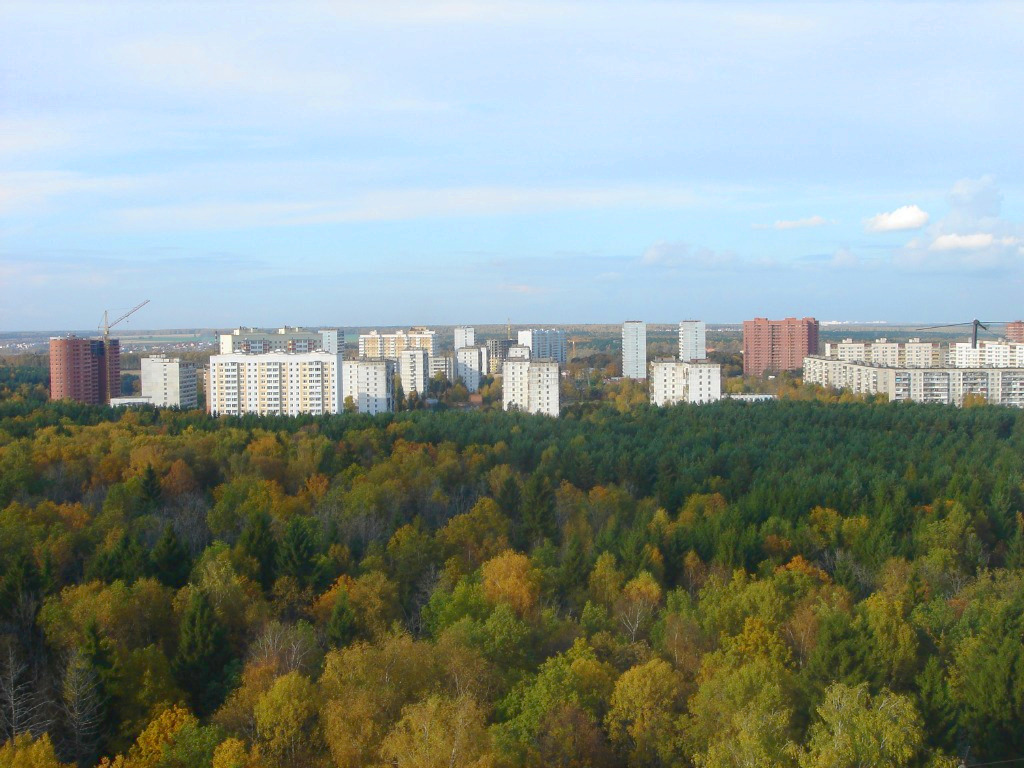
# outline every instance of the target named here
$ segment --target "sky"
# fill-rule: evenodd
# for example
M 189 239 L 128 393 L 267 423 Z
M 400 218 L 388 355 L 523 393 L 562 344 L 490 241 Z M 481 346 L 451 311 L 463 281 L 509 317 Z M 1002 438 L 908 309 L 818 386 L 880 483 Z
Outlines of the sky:
M 808 2 L 474 2 L 258 2 L 71 2 L 0 2 L 0 330 L 90 329 L 103 315 L 151 301 L 121 327 L 134 329 L 296 325 L 517 324 L 705 321 L 734 322 L 756 316 L 929 323 L 1017 319 L 1024 294 L 1024 3 Z

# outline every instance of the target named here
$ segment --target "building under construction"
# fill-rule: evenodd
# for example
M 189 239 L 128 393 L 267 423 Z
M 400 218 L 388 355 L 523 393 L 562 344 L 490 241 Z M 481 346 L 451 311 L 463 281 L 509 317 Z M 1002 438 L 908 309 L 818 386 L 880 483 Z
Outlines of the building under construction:
M 62 337 L 51 337 L 50 342 L 50 392 L 52 400 L 68 399 L 87 404 L 108 404 L 111 397 L 120 395 L 120 352 L 118 339 L 88 339 L 69 335 Z

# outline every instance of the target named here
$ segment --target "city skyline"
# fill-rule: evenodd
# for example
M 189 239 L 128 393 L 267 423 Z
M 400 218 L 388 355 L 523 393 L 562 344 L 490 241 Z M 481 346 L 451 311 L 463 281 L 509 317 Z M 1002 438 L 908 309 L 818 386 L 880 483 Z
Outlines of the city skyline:
M 152 301 L 125 329 L 257 325 L 449 325 L 510 317 L 535 324 L 615 323 L 629 317 L 703 317 L 722 324 L 757 316 L 937 323 L 983 316 L 1014 321 L 1024 285 L 1024 158 L 1017 149 L 1024 71 L 1016 65 L 1024 7 L 1003 3 L 835 3 L 821 4 L 492 2 L 262 5 L 71 3 L 55 5 L 12 2 L 0 9 L 0 66 L 6 74 L 0 126 L 0 330 L 92 329 L 105 309 Z

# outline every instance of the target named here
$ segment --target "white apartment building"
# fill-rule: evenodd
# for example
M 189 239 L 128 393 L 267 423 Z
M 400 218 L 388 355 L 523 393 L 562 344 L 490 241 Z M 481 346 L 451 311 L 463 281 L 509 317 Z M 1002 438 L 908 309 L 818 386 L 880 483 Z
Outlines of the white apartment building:
M 450 356 L 430 356 L 428 360 L 429 374 L 431 380 L 439 374 L 445 379 L 451 381 L 454 377 L 454 371 L 453 358 Z
M 646 323 L 642 321 L 625 321 L 622 326 L 621 334 L 622 344 L 622 375 L 627 378 L 636 379 L 646 379 L 647 373 Z
M 943 354 L 939 344 L 931 342 L 922 342 L 918 339 L 910 339 L 907 343 L 891 342 L 883 337 L 872 342 L 853 341 L 849 338 L 837 343 L 833 342 L 826 343 L 824 357 L 849 362 L 869 363 L 882 366 L 931 367 L 943 364 Z
M 342 363 L 342 372 L 344 397 L 343 403 L 347 405 L 351 397 L 351 406 L 359 413 L 376 414 L 394 411 L 394 376 L 396 367 L 393 360 L 359 360 L 347 360 Z
M 178 407 L 184 409 L 194 409 L 198 406 L 197 371 L 195 363 L 183 362 L 177 358 L 171 358 L 161 355 L 156 355 L 141 359 L 141 394 L 157 407 Z
M 975 349 L 970 342 L 950 344 L 948 362 L 951 367 L 996 367 L 1000 368 L 1017 367 L 1024 367 L 1024 344 L 1004 341 L 980 341 Z
M 435 331 L 420 327 L 414 327 L 407 332 L 402 330 L 392 333 L 386 333 L 382 334 L 375 330 L 367 334 L 360 334 L 358 342 L 358 353 L 361 358 L 397 360 L 403 350 L 412 348 L 425 349 L 431 357 L 435 354 Z
M 555 417 L 559 415 L 559 394 L 560 376 L 558 363 L 550 360 L 540 361 L 527 358 L 509 356 L 503 366 L 502 384 L 503 406 L 504 410 L 517 410 L 529 413 L 543 414 Z
M 261 354 L 236 353 L 211 356 L 207 377 L 207 410 L 213 415 L 241 415 L 246 414 L 285 415 L 341 413 L 343 404 L 343 387 L 340 355 L 319 351 L 303 353 L 273 352 Z
M 567 360 L 566 334 L 564 330 L 558 329 L 527 329 L 518 332 L 518 345 L 529 347 L 531 359 L 549 359 L 564 365 Z
M 721 365 L 704 360 L 698 361 L 679 361 L 671 359 L 660 359 L 652 362 L 650 376 L 650 401 L 653 405 L 664 406 L 680 403 L 700 404 L 714 402 L 722 399 L 721 374 Z
M 405 349 L 399 356 L 399 375 L 401 379 L 403 391 L 407 396 L 415 391 L 421 397 L 426 394 L 430 376 L 429 363 L 429 355 L 425 349 Z
M 291 352 L 302 353 L 316 351 L 323 351 L 333 354 L 339 354 L 339 331 L 335 329 L 309 330 L 297 327 L 285 327 L 272 331 L 240 327 L 227 334 L 221 334 L 219 338 L 219 350 L 222 355 L 237 353 L 258 354 L 273 352 Z
M 696 320 L 686 320 L 679 323 L 678 337 L 679 341 L 679 360 L 685 362 L 707 359 L 706 338 L 706 326 L 704 321 Z
M 462 348 L 475 346 L 475 328 L 470 326 L 456 326 L 454 329 L 454 340 L 453 349 L 456 351 Z
M 935 367 L 883 366 L 860 362 L 851 362 L 817 356 L 804 358 L 804 381 L 836 389 L 846 389 L 856 394 L 870 395 L 883 394 L 891 401 L 910 401 L 961 406 L 968 395 L 977 395 L 990 404 L 1024 407 L 1024 367 Z
M 481 380 L 489 371 L 488 350 L 486 346 L 470 346 L 460 348 L 456 350 L 454 361 L 454 378 L 462 380 L 467 390 L 471 393 L 479 391 Z

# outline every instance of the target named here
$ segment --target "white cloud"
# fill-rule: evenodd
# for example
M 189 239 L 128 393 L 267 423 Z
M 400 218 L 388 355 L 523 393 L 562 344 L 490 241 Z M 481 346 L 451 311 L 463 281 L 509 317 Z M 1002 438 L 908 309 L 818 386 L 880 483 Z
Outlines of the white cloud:
M 947 234 L 938 236 L 929 246 L 929 251 L 973 251 L 987 249 L 994 246 L 1010 248 L 1021 243 L 1018 238 L 1010 237 L 996 237 L 989 233 L 974 233 L 965 235 L 957 234 Z
M 955 183 L 947 198 L 949 204 L 953 211 L 952 215 L 972 219 L 990 218 L 999 216 L 1002 200 L 1002 195 L 996 184 L 994 176 L 990 175 L 985 175 L 977 179 L 961 179 Z
M 921 228 L 929 222 L 929 214 L 916 205 L 906 205 L 888 213 L 881 213 L 866 220 L 865 226 L 868 231 L 877 232 L 882 232 L 908 230 Z
M 772 227 L 777 230 L 786 230 L 817 227 L 830 223 L 825 218 L 819 215 L 815 215 L 810 217 L 796 220 L 777 220 Z

